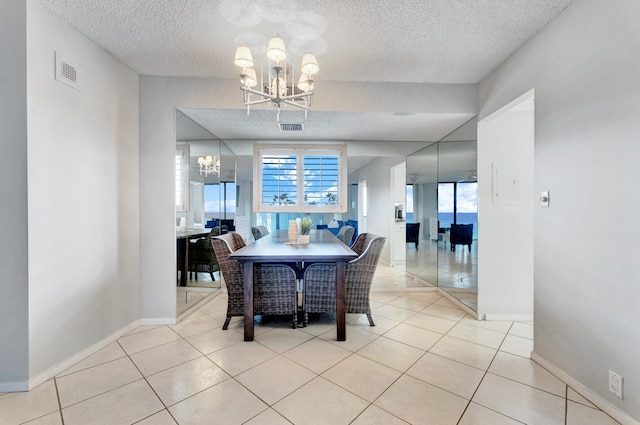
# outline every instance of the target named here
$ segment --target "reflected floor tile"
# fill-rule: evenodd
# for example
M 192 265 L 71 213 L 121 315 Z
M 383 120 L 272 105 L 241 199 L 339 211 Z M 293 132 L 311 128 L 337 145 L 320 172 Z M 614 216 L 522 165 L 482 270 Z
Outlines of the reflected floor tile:
M 456 321 L 421 313 L 418 313 L 404 322 L 407 324 L 420 327 L 426 329 L 443 334 L 445 334 L 454 327 L 457 323 Z
M 522 425 L 522 422 L 520 422 L 491 410 L 472 402 L 467 408 L 461 420 L 458 425 Z
M 272 407 L 294 424 L 307 424 L 330 425 L 351 423 L 370 403 L 322 377 L 317 377 Z
M 350 425 L 405 425 L 408 423 L 374 405 L 371 405 L 354 421 Z
M 195 348 L 190 344 L 184 340 L 179 340 L 164 345 L 131 355 L 131 359 L 135 364 L 143 375 L 147 376 L 169 368 L 174 366 L 202 356 L 202 353 Z
M 406 371 L 409 367 L 415 363 L 420 357 L 424 355 L 425 351 L 394 340 L 384 337 L 379 338 L 362 348 L 357 353 L 363 356 L 402 372 Z
M 471 325 L 462 323 L 458 323 L 446 334 L 449 336 L 497 349 L 498 349 L 505 338 L 505 333 L 500 332 Z
M 447 319 L 452 320 L 458 321 L 463 318 L 466 314 L 461 310 L 456 307 L 451 307 L 440 305 L 436 302 L 437 303 L 432 304 L 421 311 L 422 313 Z
M 127 357 L 104 364 L 100 365 L 58 378 L 56 378 L 56 382 L 60 400 L 60 404 L 64 407 L 77 403 L 81 401 L 140 379 L 142 376 L 130 359 Z
M 600 410 L 585 406 L 581 404 L 570 401 L 567 402 L 567 416 L 566 425 L 619 425 L 619 423 Z
M 497 351 L 488 347 L 446 336 L 445 336 L 431 348 L 430 352 L 442 356 L 485 371 L 489 366 Z
M 418 327 L 409 325 L 403 323 L 395 327 L 384 335 L 386 337 L 423 350 L 428 350 L 442 338 L 444 334 L 442 334 Z
M 275 352 L 254 341 L 252 342 L 244 342 L 240 344 L 236 344 L 213 353 L 207 356 L 230 375 L 234 376 L 259 364 L 278 355 Z
M 170 406 L 195 394 L 230 378 L 230 376 L 205 356 L 182 364 L 147 377 L 148 382 L 166 406 Z
M 484 371 L 446 358 L 429 353 L 427 353 L 408 370 L 406 374 L 467 399 L 470 399 L 477 388 L 485 373 Z
M 272 408 L 268 408 L 270 409 L 265 410 L 244 424 L 245 425 L 291 425 L 291 422 L 290 422 Z
M 240 374 L 235 378 L 243 385 L 267 404 L 272 405 L 317 376 L 316 374 L 286 358 L 278 356 Z
M 320 339 L 313 339 L 286 352 L 284 356 L 297 363 L 318 374 L 322 373 L 341 361 L 353 353 L 336 345 Z
M 403 375 L 380 397 L 373 404 L 412 424 L 456 424 L 467 404 L 467 400 L 412 377 Z
M 526 358 L 530 358 L 533 350 L 533 340 L 512 335 L 507 335 L 504 340 L 504 341 L 500 347 L 500 351 L 502 351 L 521 356 Z
M 489 369 L 489 372 L 554 394 L 559 396 L 564 397 L 566 392 L 566 385 L 552 374 L 530 359 L 504 352 L 498 352 Z
M 564 425 L 565 413 L 565 399 L 517 382 L 491 374 L 487 373 L 473 398 L 474 402 L 509 417 L 531 425 Z
M 7 393 L 0 396 L 0 423 L 13 424 L 18 424 L 58 411 L 58 402 L 55 385 L 53 380 L 49 380 L 30 391 L 24 392 Z
M 180 339 L 179 335 L 166 326 L 151 329 L 131 335 L 125 336 L 117 340 L 119 343 L 128 354 L 133 354 L 147 349 L 156 347 Z
M 593 404 L 580 394 L 571 388 L 569 386 L 567 389 L 567 399 L 581 404 L 588 407 L 596 408 Z
M 180 425 L 211 424 L 214 417 L 216 424 L 242 424 L 269 407 L 236 381 L 229 379 L 170 407 L 169 411 Z
M 133 423 L 165 409 L 163 405 L 145 381 L 142 379 L 73 405 L 62 410 L 65 425 L 121 424 Z
M 357 354 L 354 354 L 325 372 L 322 376 L 334 383 L 371 402 L 386 390 L 402 373 Z
M 58 375 L 58 377 L 65 376 L 65 375 L 106 363 L 110 361 L 125 357 L 126 354 L 119 344 L 114 341 L 90 356 L 81 361 Z

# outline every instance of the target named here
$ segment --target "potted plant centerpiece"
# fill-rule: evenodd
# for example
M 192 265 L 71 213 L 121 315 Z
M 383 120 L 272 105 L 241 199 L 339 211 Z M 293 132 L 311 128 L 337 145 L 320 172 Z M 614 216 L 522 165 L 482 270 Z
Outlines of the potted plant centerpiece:
M 300 234 L 300 243 L 303 244 L 308 244 L 310 239 L 310 238 L 309 234 L 312 226 L 312 221 L 310 217 L 306 216 L 301 219 Z

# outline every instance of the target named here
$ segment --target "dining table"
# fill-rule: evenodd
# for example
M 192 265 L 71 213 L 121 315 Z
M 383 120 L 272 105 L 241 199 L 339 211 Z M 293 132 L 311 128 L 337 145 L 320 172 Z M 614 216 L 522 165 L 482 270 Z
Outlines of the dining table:
M 311 230 L 309 244 L 302 244 L 296 241 L 290 241 L 287 230 L 277 230 L 258 240 L 241 248 L 230 254 L 230 259 L 236 260 L 243 264 L 244 288 L 244 341 L 253 341 L 254 337 L 253 286 L 253 272 L 254 264 L 267 263 L 271 264 L 278 263 L 336 263 L 336 311 L 337 341 L 346 341 L 346 312 L 345 263 L 356 258 L 357 254 L 341 241 L 331 232 L 325 229 L 320 230 Z
M 180 286 L 186 286 L 188 276 L 189 260 L 188 261 L 189 253 L 189 241 L 192 239 L 198 239 L 202 237 L 205 237 L 210 233 L 211 229 L 207 228 L 195 228 L 191 229 L 176 229 L 177 253 L 177 258 L 182 260 L 179 283 Z

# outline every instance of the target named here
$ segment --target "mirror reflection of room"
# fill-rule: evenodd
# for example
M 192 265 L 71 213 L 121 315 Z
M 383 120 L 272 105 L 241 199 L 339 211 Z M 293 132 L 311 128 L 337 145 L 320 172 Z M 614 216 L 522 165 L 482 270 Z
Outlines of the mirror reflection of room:
M 476 122 L 475 118 L 446 138 L 408 156 L 407 163 L 406 242 L 408 286 L 437 287 L 473 311 L 477 310 L 478 207 L 477 182 L 477 161 Z
M 221 279 L 218 264 L 210 242 L 211 236 L 235 230 L 236 189 L 235 180 L 235 158 L 230 149 L 212 134 L 179 111 L 176 111 L 176 209 L 177 295 L 177 314 L 181 313 L 221 288 Z

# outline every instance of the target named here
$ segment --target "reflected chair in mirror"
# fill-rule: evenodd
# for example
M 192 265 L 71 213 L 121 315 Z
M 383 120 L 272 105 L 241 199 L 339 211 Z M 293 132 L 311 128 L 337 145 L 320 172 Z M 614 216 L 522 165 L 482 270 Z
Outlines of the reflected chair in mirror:
M 351 242 L 355 231 L 354 227 L 347 225 L 343 225 L 339 230 L 336 235 L 336 237 L 342 241 L 345 245 L 350 246 L 351 246 Z
M 219 267 L 217 259 L 211 243 L 211 238 L 220 234 L 220 227 L 213 227 L 206 237 L 189 241 L 189 255 L 188 253 L 189 272 L 195 274 L 195 280 L 198 281 L 198 273 L 209 273 L 213 282 L 215 281 L 214 272 L 219 271 Z
M 254 269 L 254 315 L 291 315 L 293 328 L 297 327 L 297 284 L 295 271 L 290 266 L 279 264 L 255 264 Z M 232 249 L 243 239 L 239 234 L 233 232 L 213 237 L 211 243 L 217 256 L 222 277 L 227 288 L 228 300 L 226 318 L 222 329 L 227 330 L 232 317 L 244 316 L 244 278 L 243 264 L 229 258 L 229 254 L 240 248 Z
M 355 259 L 347 263 L 345 267 L 346 313 L 355 314 L 366 314 L 370 326 L 375 326 L 371 313 L 370 302 L 370 290 L 375 272 L 386 238 L 369 233 L 361 233 L 354 246 L 365 247 L 362 253 Z M 305 270 L 303 298 L 304 323 L 306 327 L 309 313 L 336 312 L 336 267 L 334 263 L 314 263 Z
M 406 243 L 414 243 L 417 251 L 418 249 L 419 241 L 420 227 L 420 223 L 406 223 Z
M 268 235 L 270 233 L 269 232 L 266 226 L 261 225 L 259 226 L 251 227 L 251 231 L 254 238 L 254 240 L 258 240 Z
M 450 235 L 450 239 L 451 251 L 455 252 L 456 245 L 467 245 L 470 253 L 473 237 L 473 224 L 451 224 Z

